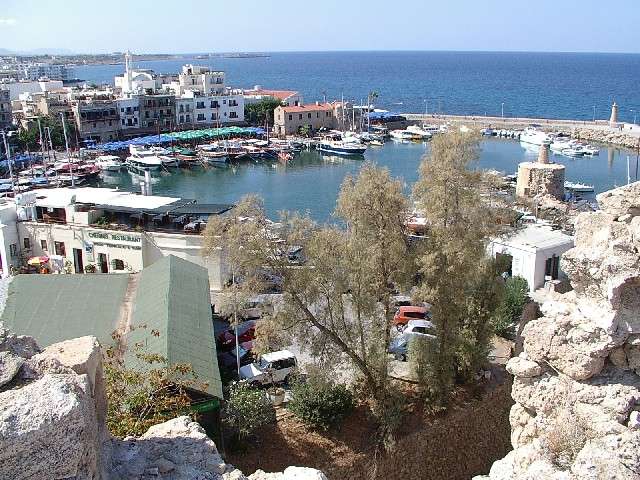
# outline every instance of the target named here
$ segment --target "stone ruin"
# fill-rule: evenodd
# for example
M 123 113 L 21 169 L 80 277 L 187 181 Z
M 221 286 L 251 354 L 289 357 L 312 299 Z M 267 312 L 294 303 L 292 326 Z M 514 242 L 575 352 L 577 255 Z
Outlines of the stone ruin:
M 575 226 L 575 247 L 563 255 L 562 268 L 569 276 L 574 290 L 563 295 L 555 294 L 541 306 L 542 317 L 529 322 L 523 329 L 524 345 L 523 352 L 508 362 L 507 369 L 514 377 L 512 396 L 515 401 L 510 413 L 512 451 L 504 458 L 494 463 L 488 476 L 476 479 L 517 480 L 640 479 L 640 182 L 597 195 L 600 211 L 579 214 Z
M 310 468 L 288 467 L 283 473 L 266 473 L 259 470 L 248 477 L 224 461 L 200 425 L 183 416 L 152 427 L 140 438 L 115 439 L 108 433 L 105 422 L 107 404 L 104 387 L 101 349 L 95 337 L 84 337 L 55 344 L 41 350 L 32 337 L 12 335 L 0 325 L 0 478 L 16 480 L 31 479 L 120 480 L 327 480 L 321 472 Z

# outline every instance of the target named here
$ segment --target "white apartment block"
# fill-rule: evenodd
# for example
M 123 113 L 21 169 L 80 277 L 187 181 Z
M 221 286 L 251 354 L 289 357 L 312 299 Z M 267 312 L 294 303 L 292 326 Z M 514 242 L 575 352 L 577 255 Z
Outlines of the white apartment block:
M 139 100 L 136 96 L 131 98 L 121 98 L 115 101 L 117 102 L 120 120 L 120 129 L 123 130 L 128 130 L 140 128 L 140 109 Z
M 27 80 L 38 80 L 45 78 L 52 80 L 60 80 L 60 81 L 69 79 L 71 71 L 66 65 L 42 63 L 35 63 L 31 64 L 19 65 L 20 76 Z
M 239 94 L 232 94 L 200 96 L 196 95 L 192 92 L 186 92 L 183 96 L 176 98 L 176 123 L 179 128 L 197 128 L 197 127 L 225 125 L 242 123 L 244 120 L 244 97 Z
M 189 64 L 182 66 L 182 72 L 178 75 L 178 79 L 162 86 L 166 89 L 172 90 L 177 96 L 181 96 L 189 92 L 206 96 L 221 95 L 225 93 L 225 73 L 220 71 L 215 72 L 204 66 L 199 66 Z

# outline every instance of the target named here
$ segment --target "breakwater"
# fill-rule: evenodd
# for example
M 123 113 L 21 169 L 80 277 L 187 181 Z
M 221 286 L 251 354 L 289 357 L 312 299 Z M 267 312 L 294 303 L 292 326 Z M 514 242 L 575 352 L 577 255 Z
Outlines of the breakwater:
M 480 116 L 413 114 L 404 114 L 408 121 L 416 123 L 445 124 L 443 123 L 457 124 L 479 129 L 485 128 L 519 130 L 531 125 L 536 125 L 543 130 L 556 133 L 563 132 L 569 134 L 574 138 L 594 142 L 609 144 L 633 149 L 637 149 L 640 142 L 640 126 L 626 123 L 617 128 L 612 128 L 607 120 L 588 121 L 563 119 L 520 118 L 512 117 Z

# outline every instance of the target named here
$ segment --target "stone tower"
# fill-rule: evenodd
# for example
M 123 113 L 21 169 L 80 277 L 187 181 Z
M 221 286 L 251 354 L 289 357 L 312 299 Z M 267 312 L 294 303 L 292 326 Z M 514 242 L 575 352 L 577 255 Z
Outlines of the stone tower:
M 560 164 L 550 163 L 549 156 L 549 144 L 545 143 L 541 145 L 537 162 L 523 162 L 519 164 L 516 189 L 516 195 L 520 197 L 532 197 L 548 195 L 561 200 L 564 196 L 565 166 Z
M 611 128 L 617 128 L 618 126 L 618 106 L 615 100 L 612 106 L 611 115 L 609 123 Z

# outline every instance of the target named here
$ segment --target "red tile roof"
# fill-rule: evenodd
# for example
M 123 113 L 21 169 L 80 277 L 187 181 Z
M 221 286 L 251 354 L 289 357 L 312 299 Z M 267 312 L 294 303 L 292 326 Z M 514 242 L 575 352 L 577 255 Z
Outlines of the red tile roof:
M 313 104 L 298 106 L 289 106 L 281 107 L 285 113 L 294 113 L 305 112 L 322 111 L 333 110 L 333 105 L 330 103 L 323 103 L 317 104 Z
M 274 90 L 268 90 L 263 89 L 259 90 L 245 90 L 244 93 L 246 95 L 269 96 L 276 98 L 280 100 L 285 100 L 293 96 L 298 95 L 298 92 L 294 91 Z

